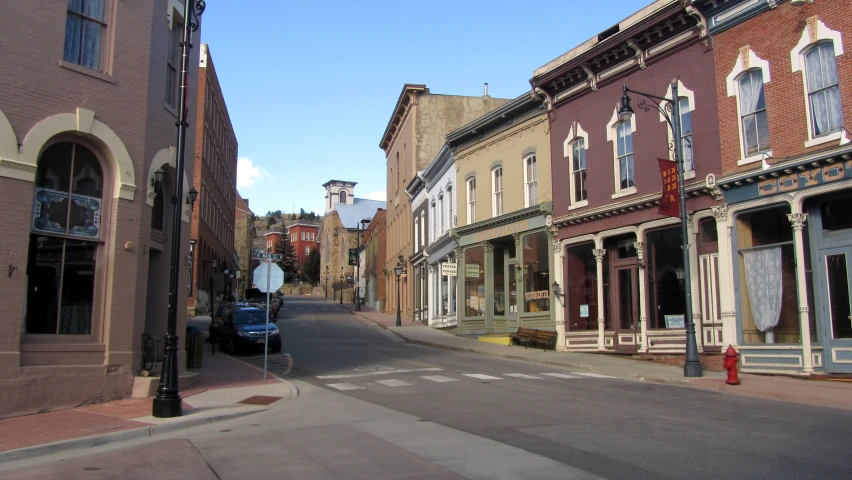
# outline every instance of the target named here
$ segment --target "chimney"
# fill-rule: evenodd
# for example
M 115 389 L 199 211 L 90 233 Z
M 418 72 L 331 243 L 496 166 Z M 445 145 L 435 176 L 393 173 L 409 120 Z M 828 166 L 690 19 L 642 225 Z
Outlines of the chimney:
M 484 97 L 488 97 L 489 96 L 488 91 L 488 82 L 484 83 Z

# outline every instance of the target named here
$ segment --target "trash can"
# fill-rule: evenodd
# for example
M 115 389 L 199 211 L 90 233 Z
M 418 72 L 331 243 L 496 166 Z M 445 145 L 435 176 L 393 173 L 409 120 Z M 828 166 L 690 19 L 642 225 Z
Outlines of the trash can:
M 186 332 L 185 348 L 187 357 L 186 368 L 201 368 L 203 355 L 204 341 L 203 333 L 197 327 L 187 327 Z

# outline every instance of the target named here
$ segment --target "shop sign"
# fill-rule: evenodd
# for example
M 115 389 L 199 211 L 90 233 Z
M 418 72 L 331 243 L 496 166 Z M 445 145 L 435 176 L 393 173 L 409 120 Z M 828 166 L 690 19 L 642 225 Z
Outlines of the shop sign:
M 666 324 L 666 328 L 685 328 L 685 324 L 684 315 L 664 315 L 665 320 Z
M 542 290 L 544 291 L 526 292 L 525 295 L 525 300 L 530 301 L 540 299 L 545 299 L 549 298 L 549 290 Z
M 453 277 L 457 276 L 457 264 L 454 262 L 445 262 L 440 264 L 441 272 L 441 276 L 453 276 Z M 478 272 L 477 275 L 478 277 Z
M 473 237 L 476 242 L 484 241 L 521 232 L 529 229 L 529 220 L 524 220 L 515 223 L 472 234 Z
M 580 305 L 580 317 L 584 317 L 585 318 L 589 317 L 589 305 L 587 304 L 584 304 Z
M 478 278 L 480 275 L 480 266 L 477 264 L 465 264 L 465 278 Z

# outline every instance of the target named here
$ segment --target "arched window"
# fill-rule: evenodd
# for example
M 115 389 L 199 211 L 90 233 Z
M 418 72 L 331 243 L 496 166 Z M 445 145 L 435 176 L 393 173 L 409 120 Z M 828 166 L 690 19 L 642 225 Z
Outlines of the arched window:
M 524 170 L 525 192 L 525 207 L 529 207 L 537 205 L 537 179 L 536 156 L 535 154 L 530 154 L 524 158 Z
M 163 186 L 160 184 L 155 186 L 156 191 L 156 195 L 152 209 L 151 228 L 158 231 L 163 232 L 164 226 L 164 203 Z
M 339 203 L 345 205 L 347 202 L 347 196 L 346 191 L 341 190 L 339 193 Z
M 101 223 L 103 207 L 104 177 L 101 165 L 94 153 L 83 145 L 71 142 L 61 142 L 50 146 L 39 158 L 35 184 L 33 212 L 27 269 L 28 284 L 25 317 L 25 332 L 29 334 L 55 334 L 92 335 L 93 325 L 98 250 L 101 246 Z
M 503 180 L 502 167 L 496 167 L 492 172 L 492 217 L 496 217 L 503 214 Z
M 839 82 L 833 41 L 819 43 L 805 53 L 805 57 L 808 103 L 811 115 L 811 126 L 814 137 L 826 135 L 838 131 L 842 128 L 842 120 L 841 99 L 839 89 Z
M 742 130 L 743 148 L 746 158 L 769 150 L 769 133 L 764 88 L 763 75 L 761 69 L 754 69 L 746 72 L 737 80 L 740 111 L 740 122 Z

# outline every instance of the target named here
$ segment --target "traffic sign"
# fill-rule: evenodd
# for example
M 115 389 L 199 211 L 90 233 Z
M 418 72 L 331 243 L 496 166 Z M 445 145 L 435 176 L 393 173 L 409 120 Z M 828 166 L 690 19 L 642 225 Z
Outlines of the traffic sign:
M 269 262 L 263 262 L 253 272 L 253 282 L 261 292 L 273 292 L 278 290 L 283 285 L 284 279 L 284 272 L 277 264 Z
M 283 257 L 282 254 L 260 253 L 258 253 L 255 258 L 255 259 L 262 260 L 267 259 L 276 261 L 280 261 Z

